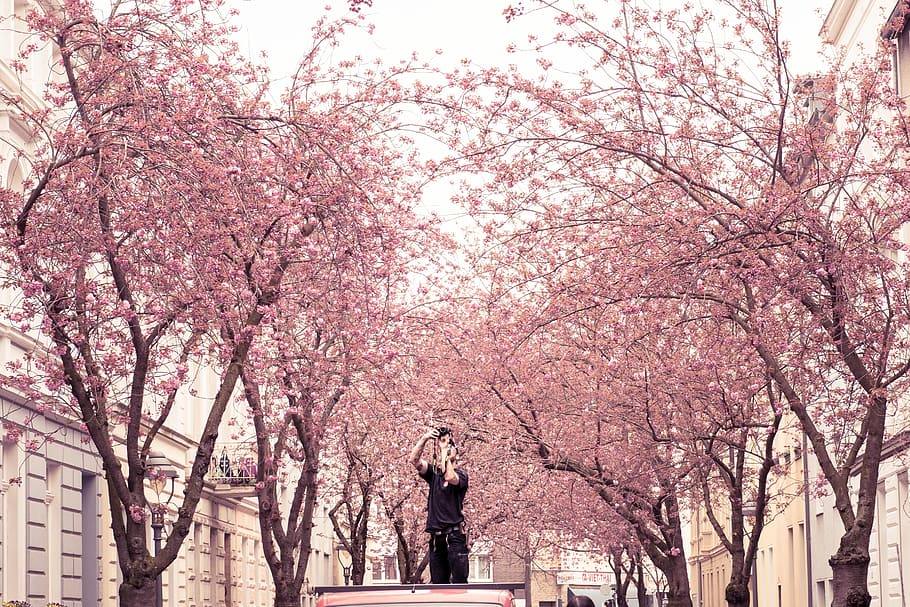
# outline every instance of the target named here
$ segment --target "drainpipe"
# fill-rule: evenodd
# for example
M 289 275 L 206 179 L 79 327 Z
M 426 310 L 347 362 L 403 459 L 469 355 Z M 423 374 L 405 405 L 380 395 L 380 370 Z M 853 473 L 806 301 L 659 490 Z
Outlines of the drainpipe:
M 807 584 L 807 607 L 814 607 L 813 579 L 812 566 L 812 554 L 810 506 L 809 489 L 808 456 L 807 434 L 803 431 L 802 436 L 802 457 L 804 488 L 804 507 L 805 529 L 806 564 Z
M 758 599 L 757 569 L 757 559 L 753 557 L 752 568 L 751 566 L 752 574 L 751 580 L 752 592 L 752 603 L 753 607 L 758 607 L 759 604 Z
M 704 607 L 703 588 L 702 560 L 701 539 L 702 538 L 700 526 L 701 520 L 701 514 L 700 510 L 696 510 L 696 531 L 697 537 L 696 541 L 697 545 L 697 561 L 696 559 L 698 575 L 698 597 L 699 607 Z
M 531 573 L 532 569 L 532 562 L 530 548 L 530 538 L 526 545 L 526 550 L 524 567 L 525 601 L 525 607 L 532 607 L 532 577 Z

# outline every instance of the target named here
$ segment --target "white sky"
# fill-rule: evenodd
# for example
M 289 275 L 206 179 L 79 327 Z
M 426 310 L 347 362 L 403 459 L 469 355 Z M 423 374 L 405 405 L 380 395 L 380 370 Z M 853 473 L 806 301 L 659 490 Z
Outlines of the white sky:
M 371 41 L 359 36 L 349 44 L 349 49 L 368 58 L 378 56 L 391 62 L 406 57 L 415 51 L 423 57 L 432 58 L 437 49 L 443 50 L 445 58 L 453 62 L 467 56 L 480 64 L 503 65 L 516 60 L 505 53 L 509 41 L 523 42 L 528 24 L 521 21 L 506 23 L 501 11 L 509 4 L 518 4 L 518 0 L 373 0 L 373 7 L 363 9 L 368 20 L 376 25 L 376 33 Z M 240 11 L 241 41 L 245 50 L 252 55 L 267 51 L 275 75 L 290 74 L 302 52 L 307 48 L 310 27 L 328 6 L 334 15 L 347 14 L 347 0 L 230 0 Z M 823 19 L 833 0 L 781 0 L 784 36 L 793 46 L 793 65 L 796 72 L 812 71 L 819 42 L 818 35 Z M 679 0 L 649 0 L 655 5 L 671 6 Z M 709 6 L 711 0 L 700 0 Z
M 509 54 L 505 50 L 511 41 L 522 48 L 532 27 L 552 27 L 549 14 L 506 23 L 502 10 L 510 4 L 518 4 L 519 0 L 373 0 L 373 6 L 364 8 L 364 14 L 375 27 L 374 36 L 356 35 L 345 40 L 339 58 L 357 54 L 368 60 L 378 57 L 387 62 L 396 62 L 415 53 L 440 67 L 453 67 L 464 57 L 481 66 L 531 65 L 534 56 Z M 334 16 L 349 15 L 347 0 L 229 0 L 239 10 L 240 40 L 242 49 L 252 58 L 265 51 L 274 77 L 286 77 L 292 74 L 300 57 L 308 49 L 311 25 L 329 9 Z M 784 17 L 782 23 L 783 35 L 792 45 L 791 71 L 796 74 L 818 72 L 819 30 L 833 0 L 780 0 Z M 461 211 L 450 202 L 451 185 L 435 182 L 424 191 L 424 205 L 444 218 L 453 234 L 469 230 Z M 657 7 L 668 8 L 682 0 L 647 0 Z M 588 6 L 616 0 L 589 0 Z M 712 0 L 695 0 L 709 6 Z

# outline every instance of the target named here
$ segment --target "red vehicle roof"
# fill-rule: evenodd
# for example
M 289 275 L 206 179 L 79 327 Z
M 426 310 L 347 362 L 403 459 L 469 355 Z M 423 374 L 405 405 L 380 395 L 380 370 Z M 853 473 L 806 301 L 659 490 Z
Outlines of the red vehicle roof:
M 380 585 L 374 589 L 352 592 L 335 593 L 327 592 L 317 602 L 317 607 L 337 607 L 341 606 L 413 604 L 429 605 L 438 603 L 445 604 L 483 604 L 510 607 L 512 603 L 512 593 L 506 590 L 445 588 L 405 590 L 395 589 L 383 590 Z

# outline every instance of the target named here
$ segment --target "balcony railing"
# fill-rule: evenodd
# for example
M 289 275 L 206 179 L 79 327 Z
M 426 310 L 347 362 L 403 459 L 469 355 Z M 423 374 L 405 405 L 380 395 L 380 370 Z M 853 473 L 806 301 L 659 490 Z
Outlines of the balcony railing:
M 215 453 L 213 454 L 206 480 L 217 485 L 246 486 L 252 486 L 256 484 L 257 461 L 255 445 L 248 443 L 226 443 L 216 445 Z

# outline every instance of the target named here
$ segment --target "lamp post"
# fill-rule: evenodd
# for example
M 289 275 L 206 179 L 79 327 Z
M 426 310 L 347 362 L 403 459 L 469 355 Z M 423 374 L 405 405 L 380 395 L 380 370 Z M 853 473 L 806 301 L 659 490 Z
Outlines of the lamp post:
M 344 582 L 345 586 L 349 586 L 352 564 L 352 556 L 348 549 L 342 545 L 343 546 L 338 546 L 337 555 L 337 559 L 343 570 Z
M 178 474 L 176 469 L 172 466 L 165 456 L 158 452 L 149 452 L 146 464 L 146 477 L 152 490 L 155 494 L 155 503 L 151 505 L 151 524 L 153 535 L 155 558 L 159 554 L 164 524 L 164 513 L 173 496 L 175 480 Z M 155 607 L 163 607 L 162 583 L 161 573 L 156 578 L 156 600 Z M 161 495 L 166 487 L 168 479 L 170 482 L 170 490 L 167 499 L 162 502 Z

